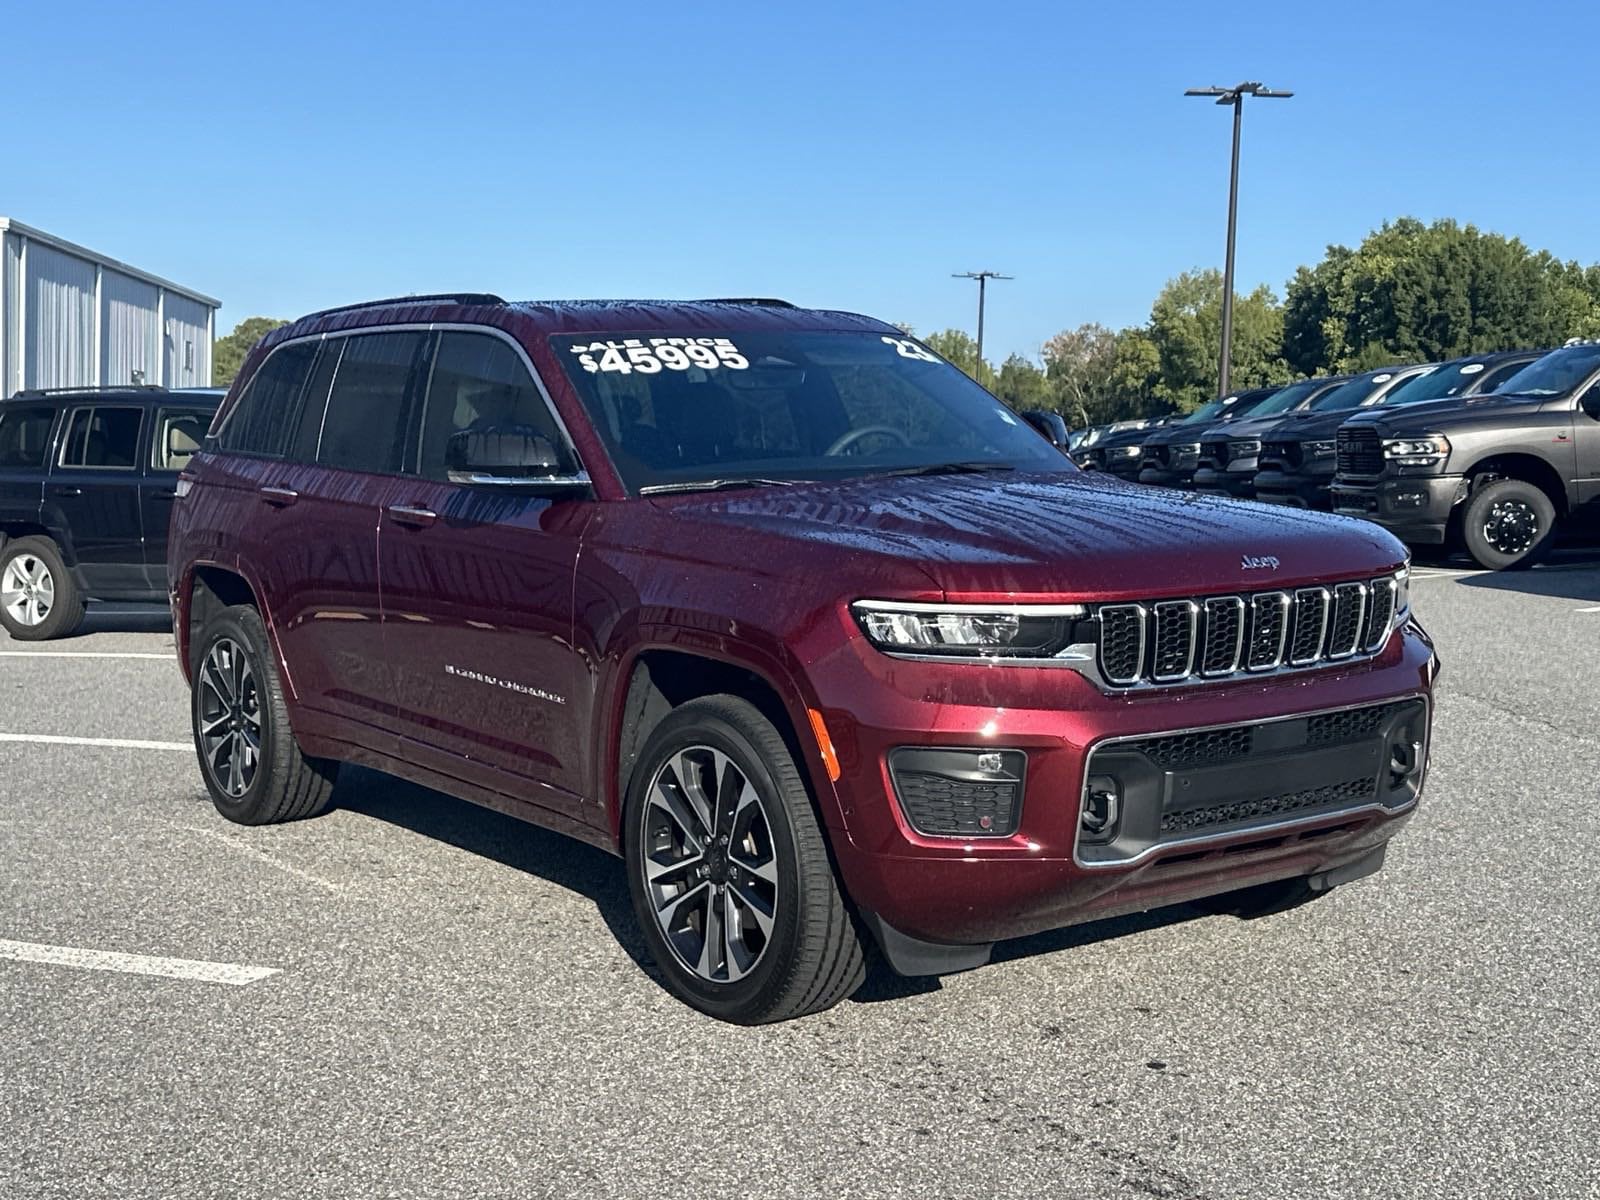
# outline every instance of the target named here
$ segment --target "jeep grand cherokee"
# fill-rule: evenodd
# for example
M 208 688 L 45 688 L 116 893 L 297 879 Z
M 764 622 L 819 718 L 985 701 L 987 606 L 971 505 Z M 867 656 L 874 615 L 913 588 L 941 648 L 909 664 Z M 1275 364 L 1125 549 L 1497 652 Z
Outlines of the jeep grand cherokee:
M 180 660 L 191 684 L 194 737 L 204 782 L 222 816 L 247 825 L 307 816 L 328 806 L 339 762 L 360 762 L 564 832 L 622 855 L 641 930 L 673 993 L 724 1020 L 766 1022 L 829 1007 L 861 984 L 867 936 L 902 973 L 940 973 L 981 965 L 995 940 L 1187 900 L 1245 913 L 1300 902 L 1379 868 L 1387 843 L 1416 805 L 1426 769 L 1435 655 L 1409 611 L 1405 549 L 1376 525 L 1133 487 L 1082 473 L 1006 407 L 917 340 L 878 320 L 767 301 L 526 303 L 470 295 L 392 300 L 312 315 L 269 335 L 253 352 L 181 484 L 168 562 Z

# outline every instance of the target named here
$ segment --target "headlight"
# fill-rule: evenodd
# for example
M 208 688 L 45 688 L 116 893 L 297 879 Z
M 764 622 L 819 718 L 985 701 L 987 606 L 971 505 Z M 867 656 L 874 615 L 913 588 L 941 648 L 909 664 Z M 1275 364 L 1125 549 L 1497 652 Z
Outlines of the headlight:
M 1385 458 L 1399 466 L 1426 466 L 1442 461 L 1450 453 L 1450 442 L 1440 434 L 1420 438 L 1385 439 L 1382 444 Z
M 1107 453 L 1112 456 L 1123 458 L 1129 458 L 1139 456 L 1143 451 L 1142 446 L 1133 445 L 1129 446 L 1116 447 L 1109 450 Z
M 1200 448 L 1199 443 L 1185 443 L 1181 444 L 1173 444 L 1170 448 L 1172 454 L 1179 455 L 1198 455 Z
M 1075 605 L 1002 605 L 931 604 L 861 599 L 852 605 L 852 613 L 866 637 L 878 648 L 892 654 L 919 656 L 1014 659 L 1038 659 L 1056 656 L 1072 642 L 1074 621 L 1087 616 L 1084 607 Z
M 1325 457 L 1334 455 L 1336 451 L 1336 441 L 1310 441 L 1303 443 L 1304 454 L 1309 457 Z
M 1227 443 L 1229 458 L 1240 458 L 1258 455 L 1261 450 L 1261 442 L 1257 440 L 1236 440 Z

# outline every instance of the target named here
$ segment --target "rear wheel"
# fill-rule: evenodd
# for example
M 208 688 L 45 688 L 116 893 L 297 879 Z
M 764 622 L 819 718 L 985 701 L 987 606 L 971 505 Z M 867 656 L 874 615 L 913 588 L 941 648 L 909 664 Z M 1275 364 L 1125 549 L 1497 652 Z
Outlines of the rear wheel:
M 688 702 L 670 713 L 652 733 L 634 771 L 625 812 L 625 851 L 634 907 L 646 941 L 670 991 L 691 1005 L 719 1019 L 744 1024 L 778 1021 L 831 1007 L 853 992 L 865 978 L 863 952 L 833 870 L 811 800 L 782 735 L 751 704 L 734 696 L 712 696 Z
M 266 630 L 257 610 L 246 605 L 224 608 L 201 630 L 191 697 L 193 732 L 202 774 L 215 806 L 227 820 L 250 825 L 281 822 L 316 815 L 328 807 L 338 770 L 337 761 L 304 756 L 293 736 Z
M 1499 479 L 1476 489 L 1465 507 L 1462 520 L 1462 538 L 1467 551 L 1480 566 L 1493 570 L 1520 569 L 1532 566 L 1548 551 L 1553 540 L 1556 512 L 1551 499 L 1537 486 L 1521 480 Z
M 0 554 L 0 622 L 13 639 L 25 641 L 46 640 L 70 635 L 81 623 L 85 610 L 85 602 L 53 541 L 43 537 L 24 537 L 6 543 Z

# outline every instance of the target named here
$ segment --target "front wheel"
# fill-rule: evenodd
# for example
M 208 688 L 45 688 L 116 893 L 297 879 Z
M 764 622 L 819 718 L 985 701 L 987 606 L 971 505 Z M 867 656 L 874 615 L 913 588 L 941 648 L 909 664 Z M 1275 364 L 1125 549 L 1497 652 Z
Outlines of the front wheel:
M 1475 490 L 1464 511 L 1462 519 L 1462 538 L 1468 553 L 1481 566 L 1491 570 L 1520 569 L 1532 566 L 1548 551 L 1553 540 L 1556 512 L 1550 497 L 1538 487 L 1522 480 L 1499 479 Z
M 634 771 L 625 810 L 625 853 L 634 907 L 645 939 L 670 991 L 712 1017 L 746 1025 L 782 1020 L 829 1008 L 856 990 L 866 976 L 862 949 L 833 871 L 811 799 L 782 735 L 752 704 L 730 695 L 688 701 L 666 717 L 650 736 Z
M 44 537 L 24 537 L 7 542 L 0 552 L 0 623 L 12 638 L 23 641 L 39 641 L 68 636 L 76 630 L 84 617 L 85 602 L 53 541 Z

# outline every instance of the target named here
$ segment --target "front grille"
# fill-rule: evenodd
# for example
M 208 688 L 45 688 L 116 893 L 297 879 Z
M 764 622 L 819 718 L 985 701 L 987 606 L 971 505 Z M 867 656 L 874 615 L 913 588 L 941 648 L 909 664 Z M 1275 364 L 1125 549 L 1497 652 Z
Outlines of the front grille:
M 1404 701 L 1314 715 L 1307 720 L 1307 744 L 1313 746 L 1333 745 L 1370 736 L 1396 711 L 1404 705 Z
M 1202 441 L 1198 462 L 1199 467 L 1209 469 L 1214 471 L 1221 470 L 1228 460 L 1228 442 L 1219 440 Z
M 1353 428 L 1341 428 L 1337 435 L 1337 471 L 1341 476 L 1375 476 L 1381 474 L 1384 464 L 1381 439 L 1376 429 L 1360 426 Z
M 1284 469 L 1297 469 L 1302 463 L 1302 451 L 1301 444 L 1297 442 L 1272 442 L 1263 444 L 1260 454 L 1260 461 L 1262 466 L 1276 465 Z
M 1369 580 L 1342 582 L 1334 586 L 1153 602 L 1102 605 L 1095 614 L 1099 627 L 1098 664 L 1103 681 L 1116 688 L 1152 684 L 1167 685 L 1195 679 L 1217 679 L 1285 667 L 1304 668 L 1379 652 L 1386 643 L 1395 617 L 1397 586 L 1391 575 Z
M 1259 440 L 1252 439 L 1230 440 L 1226 446 L 1226 461 L 1230 462 L 1260 455 L 1262 444 Z
M 1184 768 L 1230 761 L 1248 757 L 1253 750 L 1254 726 L 1236 726 L 1187 734 L 1162 736 L 1128 743 L 1126 748 L 1143 754 L 1164 769 Z
M 1335 783 L 1266 797 L 1162 814 L 1161 827 L 1162 836 L 1185 834 L 1208 828 L 1331 806 L 1347 806 L 1373 799 L 1376 794 L 1375 780 L 1370 775 Z
M 1169 447 L 1163 443 L 1162 444 L 1148 445 L 1144 448 L 1143 461 L 1163 466 L 1168 462 L 1169 454 Z

